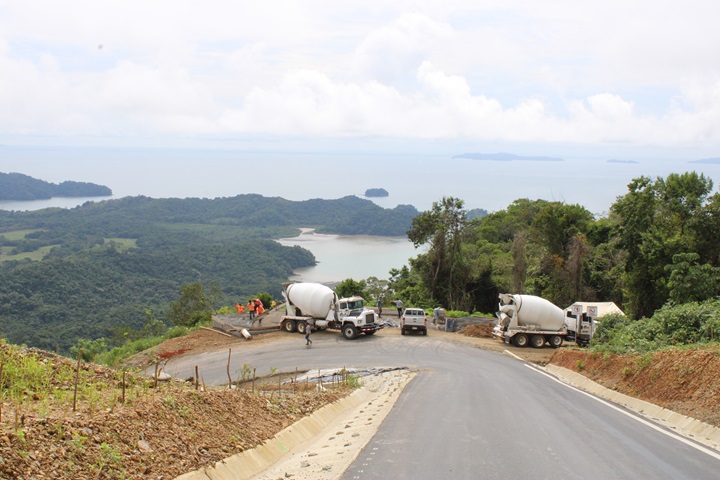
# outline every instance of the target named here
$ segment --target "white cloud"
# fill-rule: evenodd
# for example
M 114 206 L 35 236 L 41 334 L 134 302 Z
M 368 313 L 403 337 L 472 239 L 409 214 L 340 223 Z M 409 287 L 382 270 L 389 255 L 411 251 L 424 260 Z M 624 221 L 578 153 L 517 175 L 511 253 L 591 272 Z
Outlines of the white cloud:
M 720 34 L 713 23 L 720 13 L 720 4 L 707 0 L 622 2 L 614 0 L 591 6 L 566 0 L 537 3 L 529 0 L 383 2 L 379 0 L 332 2 L 326 0 L 249 2 L 212 1 L 201 4 L 183 4 L 166 0 L 142 4 L 113 0 L 101 4 L 89 0 L 0 2 L 0 141 L 21 143 L 25 135 L 157 136 L 225 137 L 257 134 L 330 137 L 367 136 L 533 142 L 612 143 L 666 145 L 702 144 L 720 147 L 720 65 L 712 60 L 720 55 Z

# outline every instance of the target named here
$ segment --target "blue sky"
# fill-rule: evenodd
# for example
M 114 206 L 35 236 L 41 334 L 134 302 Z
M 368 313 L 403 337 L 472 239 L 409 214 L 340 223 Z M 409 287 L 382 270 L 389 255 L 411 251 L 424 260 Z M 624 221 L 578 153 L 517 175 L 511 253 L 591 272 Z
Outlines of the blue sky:
M 399 147 L 426 144 L 454 145 L 457 151 L 493 149 L 523 153 L 561 154 L 562 150 L 617 152 L 692 152 L 696 157 L 720 155 L 720 2 L 705 0 L 653 0 L 586 2 L 566 0 L 524 1 L 443 0 L 387 1 L 191 1 L 0 0 L 0 143 L 8 145 L 221 145 L 262 146 L 281 140 L 300 146 L 370 143 Z

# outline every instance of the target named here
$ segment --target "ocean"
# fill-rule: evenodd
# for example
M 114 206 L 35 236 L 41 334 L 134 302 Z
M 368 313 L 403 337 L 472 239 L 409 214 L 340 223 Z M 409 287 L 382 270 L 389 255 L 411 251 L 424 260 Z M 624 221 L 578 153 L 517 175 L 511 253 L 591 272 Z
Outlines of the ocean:
M 113 190 L 113 198 L 142 195 L 155 198 L 218 198 L 251 193 L 294 200 L 319 198 L 332 199 L 352 195 L 362 197 L 368 188 L 383 188 L 389 192 L 389 197 L 370 199 L 380 206 L 390 208 L 400 204 L 412 205 L 422 212 L 447 195 L 463 200 L 467 209 L 481 208 L 491 212 L 504 209 L 518 198 L 543 199 L 581 205 L 598 216 L 606 214 L 617 197 L 626 193 L 628 184 L 633 178 L 643 175 L 653 177 L 694 170 L 706 174 L 717 183 L 720 179 L 720 165 L 691 163 L 677 160 L 646 160 L 635 163 L 610 163 L 605 159 L 566 159 L 562 161 L 510 161 L 506 162 L 451 158 L 459 152 L 416 154 L 351 153 L 343 152 L 297 153 L 206 149 L 23 147 L 0 146 L 0 172 L 18 172 L 53 183 L 69 180 L 89 182 L 107 186 Z M 55 206 L 70 207 L 83 203 L 89 199 L 54 199 L 50 201 L 0 203 L 0 208 L 8 210 L 25 210 Z

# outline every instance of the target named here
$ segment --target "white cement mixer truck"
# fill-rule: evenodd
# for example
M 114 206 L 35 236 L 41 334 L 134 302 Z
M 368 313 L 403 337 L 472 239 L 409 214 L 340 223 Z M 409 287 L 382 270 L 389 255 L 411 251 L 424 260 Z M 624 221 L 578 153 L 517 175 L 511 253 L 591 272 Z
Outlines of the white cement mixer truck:
M 291 283 L 285 285 L 282 293 L 286 304 L 286 315 L 282 317 L 281 328 L 287 332 L 304 332 L 305 327 L 308 323 L 318 330 L 329 329 L 339 329 L 346 339 L 355 339 L 361 333 L 372 335 L 381 328 L 375 321 L 375 311 L 365 308 L 363 297 L 355 297 L 338 299 L 337 294 L 330 288 L 324 285 L 316 283 Z
M 564 311 L 550 302 L 542 298 L 530 295 L 500 294 L 499 310 L 497 314 L 498 322 L 494 328 L 493 335 L 520 348 L 530 345 L 536 348 L 542 347 L 547 343 L 554 348 L 561 346 L 564 340 L 569 337 L 581 344 L 586 334 L 575 335 L 570 323 L 566 321 L 566 315 Z

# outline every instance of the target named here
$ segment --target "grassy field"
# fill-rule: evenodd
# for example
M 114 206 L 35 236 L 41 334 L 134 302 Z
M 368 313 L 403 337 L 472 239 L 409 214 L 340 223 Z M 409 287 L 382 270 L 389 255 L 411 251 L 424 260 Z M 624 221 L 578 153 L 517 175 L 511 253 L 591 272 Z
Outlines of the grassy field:
M 0 236 L 4 236 L 7 240 L 14 241 L 24 239 L 28 234 L 41 230 L 37 229 L 30 229 L 28 230 L 20 230 L 8 232 L 0 233 Z
M 116 237 L 118 238 L 104 238 L 106 244 L 113 242 L 117 245 L 119 250 L 123 251 L 127 250 L 131 248 L 137 248 L 137 239 L 127 238 L 122 238 Z
M 17 254 L 11 255 L 13 254 L 8 253 L 13 250 L 13 247 L 0 247 L 0 262 L 6 261 L 17 260 L 29 259 L 35 261 L 40 261 L 49 253 L 51 249 L 60 245 L 51 245 L 49 246 L 45 246 L 31 252 L 24 252 Z

